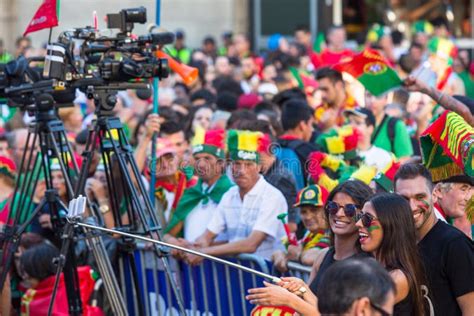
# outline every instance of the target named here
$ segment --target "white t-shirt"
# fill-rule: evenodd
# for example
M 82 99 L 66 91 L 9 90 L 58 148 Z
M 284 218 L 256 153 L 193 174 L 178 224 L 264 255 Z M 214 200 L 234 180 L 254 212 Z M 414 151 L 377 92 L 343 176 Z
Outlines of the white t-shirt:
M 184 238 L 188 241 L 193 242 L 204 233 L 211 219 L 217 208 L 218 204 L 213 201 L 210 198 L 208 202 L 205 206 L 202 201 L 187 215 L 184 221 Z
M 365 151 L 358 151 L 359 155 L 364 159 L 364 163 L 368 166 L 372 167 L 372 166 L 377 168 L 377 172 L 384 172 L 388 165 L 392 162 L 392 158 L 391 154 L 387 151 L 381 148 L 375 146 L 371 146 L 371 148 Z
M 246 238 L 255 230 L 263 232 L 267 235 L 265 239 L 256 250 L 255 254 L 269 260 L 274 250 L 281 248 L 281 239 L 284 235 L 283 225 L 277 218 L 278 214 L 287 212 L 287 204 L 285 199 L 281 192 L 270 184 L 261 175 L 260 178 L 251 190 L 241 200 L 238 186 L 231 187 L 223 196 L 207 228 L 210 231 L 215 234 L 226 233 L 229 242 L 235 242 Z

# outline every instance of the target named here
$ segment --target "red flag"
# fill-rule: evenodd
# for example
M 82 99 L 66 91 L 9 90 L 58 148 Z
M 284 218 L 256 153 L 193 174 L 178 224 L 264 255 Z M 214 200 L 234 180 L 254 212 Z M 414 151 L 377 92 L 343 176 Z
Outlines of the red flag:
M 44 0 L 43 2 L 30 22 L 23 34 L 25 36 L 30 33 L 47 28 L 58 26 L 57 6 L 57 0 Z

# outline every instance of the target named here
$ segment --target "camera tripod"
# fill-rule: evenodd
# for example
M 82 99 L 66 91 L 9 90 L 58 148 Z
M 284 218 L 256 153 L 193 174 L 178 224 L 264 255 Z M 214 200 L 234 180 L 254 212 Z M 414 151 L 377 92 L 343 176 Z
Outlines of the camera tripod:
M 99 148 L 104 167 L 115 226 L 121 231 L 141 235 L 145 235 L 155 239 L 162 240 L 161 225 L 155 212 L 141 176 L 141 172 L 136 163 L 133 150 L 129 143 L 122 124 L 119 119 L 112 114 L 116 101 L 116 95 L 118 90 L 148 88 L 148 84 L 118 84 L 103 86 L 90 86 L 86 92 L 87 97 L 94 100 L 96 108 L 95 112 L 97 117 L 89 133 L 84 154 L 86 158 L 82 166 L 76 189 L 76 194 L 83 194 L 89 168 L 92 161 L 92 156 Z M 146 304 L 142 301 L 147 293 L 141 293 L 140 285 L 138 281 L 138 273 L 134 255 L 135 241 L 131 238 L 122 238 L 125 253 L 124 260 L 129 262 L 135 294 L 138 298 L 138 311 L 140 315 L 146 314 L 143 309 Z M 160 258 L 165 272 L 171 285 L 181 314 L 185 314 L 184 306 L 180 292 L 173 277 L 172 272 L 167 259 L 168 249 L 153 244 L 153 252 Z
M 61 273 L 63 271 L 69 306 L 69 314 L 74 315 L 82 315 L 82 309 L 76 263 L 74 255 L 75 232 L 66 221 L 66 208 L 58 195 L 57 190 L 53 188 L 51 166 L 53 158 L 60 166 L 61 172 L 64 178 L 68 199 L 74 198 L 73 181 L 78 177 L 78 167 L 67 139 L 63 123 L 57 118 L 54 108 L 54 101 L 50 94 L 41 94 L 35 97 L 36 103 L 34 109 L 35 119 L 29 129 L 24 150 L 19 169 L 19 176 L 14 190 L 12 207 L 7 224 L 1 236 L 0 241 L 2 271 L 0 281 L 0 285 L 2 289 L 11 266 L 14 254 L 18 248 L 22 234 L 44 208 L 49 208 L 54 235 L 51 241 L 61 250 L 61 254 L 57 261 L 58 267 L 57 282 Z M 125 307 L 106 251 L 100 236 L 85 240 L 93 254 L 102 278 L 106 281 L 105 289 L 114 313 L 118 315 L 126 315 Z M 32 196 L 39 181 L 44 176 L 46 188 L 45 196 L 33 212 L 29 212 L 33 205 L 32 200 L 27 197 Z M 51 314 L 57 287 L 56 284 L 49 310 Z M 35 152 L 39 145 L 39 154 Z

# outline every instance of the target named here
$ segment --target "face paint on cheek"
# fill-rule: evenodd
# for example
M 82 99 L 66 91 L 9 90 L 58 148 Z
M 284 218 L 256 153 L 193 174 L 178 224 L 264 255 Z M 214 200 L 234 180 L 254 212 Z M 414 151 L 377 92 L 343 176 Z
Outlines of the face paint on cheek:
M 368 231 L 370 232 L 374 232 L 373 231 L 381 229 L 381 227 L 377 225 L 371 225 L 368 227 Z
M 426 210 L 428 210 L 430 206 L 430 203 L 428 201 L 424 200 L 420 200 L 421 204 L 422 204 L 422 208 Z

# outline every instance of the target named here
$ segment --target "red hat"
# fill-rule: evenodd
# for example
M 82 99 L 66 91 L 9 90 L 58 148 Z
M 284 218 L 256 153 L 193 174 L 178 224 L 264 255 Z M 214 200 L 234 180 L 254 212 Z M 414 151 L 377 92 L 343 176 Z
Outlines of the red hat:
M 268 153 L 272 153 L 271 150 L 272 140 L 269 134 L 262 134 L 258 141 L 258 147 L 257 151 L 260 153 L 264 152 Z
M 221 129 L 211 130 L 206 131 L 201 128 L 196 128 L 194 136 L 192 142 L 193 150 L 192 148 L 193 155 L 201 153 L 208 153 L 213 155 L 219 158 L 225 158 L 225 130 Z
M 169 140 L 165 138 L 159 138 L 157 139 L 156 152 L 156 157 L 157 159 L 167 154 L 171 154 L 170 153 L 174 154 L 176 153 L 176 149 L 172 142 Z
M 256 105 L 262 101 L 262 99 L 259 95 L 251 93 L 252 94 L 245 94 L 241 95 L 238 99 L 237 104 L 238 109 L 253 109 Z

